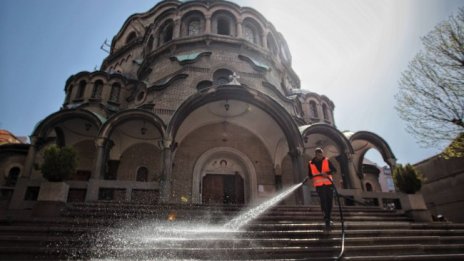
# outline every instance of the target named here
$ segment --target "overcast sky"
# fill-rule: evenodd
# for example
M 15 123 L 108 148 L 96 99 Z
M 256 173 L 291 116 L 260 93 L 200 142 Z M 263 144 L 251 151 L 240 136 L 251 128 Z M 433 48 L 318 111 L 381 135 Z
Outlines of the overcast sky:
M 420 37 L 425 36 L 437 24 L 455 14 L 458 8 L 464 5 L 463 0 L 302 0 L 236 0 L 237 4 L 254 8 L 263 14 L 287 40 L 293 59 L 293 68 L 300 78 L 302 88 L 328 96 L 335 104 L 335 119 L 338 130 L 370 131 L 379 135 L 387 141 L 400 163 L 415 163 L 438 153 L 441 148 L 421 148 L 412 136 L 405 131 L 405 126 L 394 109 L 394 96 L 397 92 L 400 76 L 414 56 L 422 48 Z M 159 1 L 143 0 L 40 0 L 1 0 L 0 8 L 0 129 L 6 129 L 18 136 L 29 136 L 38 122 L 59 109 L 63 102 L 65 81 L 72 75 L 82 71 L 94 71 L 108 54 L 99 49 L 106 38 L 109 42 L 131 14 L 147 11 Z M 367 156 L 382 165 L 378 152 L 371 150 Z

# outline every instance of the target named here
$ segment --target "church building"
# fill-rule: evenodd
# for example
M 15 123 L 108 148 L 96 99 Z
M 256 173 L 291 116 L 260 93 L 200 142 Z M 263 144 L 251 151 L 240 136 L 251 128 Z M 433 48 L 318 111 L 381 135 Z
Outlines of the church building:
M 307 176 L 307 163 L 314 155 L 315 147 L 321 147 L 338 170 L 333 179 L 339 190 L 356 198 L 366 197 L 366 193 L 381 192 L 377 171 L 365 176 L 363 162 L 366 152 L 371 149 L 377 150 L 391 170 L 395 167 L 396 159 L 387 142 L 376 134 L 368 131 L 344 132 L 337 129 L 334 119 L 335 104 L 327 96 L 310 91 L 312 86 L 301 86 L 299 78 L 292 68 L 292 56 L 283 35 L 259 11 L 227 1 L 196 0 L 192 1 L 165 0 L 145 12 L 131 15 L 113 38 L 108 56 L 103 60 L 99 70 L 91 72 L 83 71 L 70 76 L 64 84 L 65 98 L 61 107 L 38 123 L 30 136 L 30 144 L 8 144 L 0 146 L 0 169 L 4 178 L 0 182 L 3 199 L 7 198 L 9 209 L 30 209 L 35 205 L 44 178 L 38 167 L 42 163 L 44 149 L 53 144 L 75 148 L 78 156 L 77 170 L 66 182 L 69 186 L 67 202 L 112 201 L 189 204 L 255 204 L 271 197 L 283 189 L 301 181 Z M 284 204 L 312 204 L 317 195 L 311 185 L 304 188 L 285 200 Z M 9 179 L 10 175 L 14 175 L 14 182 Z

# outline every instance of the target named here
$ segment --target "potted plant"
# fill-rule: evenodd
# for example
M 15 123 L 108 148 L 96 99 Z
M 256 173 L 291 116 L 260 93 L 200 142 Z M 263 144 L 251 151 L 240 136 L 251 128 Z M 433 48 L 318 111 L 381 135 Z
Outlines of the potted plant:
M 77 158 L 75 150 L 69 147 L 59 147 L 55 145 L 45 148 L 43 163 L 39 166 L 43 176 L 47 181 L 42 182 L 38 197 L 38 201 L 34 210 L 34 214 L 38 216 L 54 216 L 59 213 L 67 200 L 69 189 L 69 185 L 64 182 L 71 175 L 75 172 L 77 165 Z
M 393 172 L 393 180 L 396 187 L 399 191 L 404 193 L 400 198 L 402 207 L 405 212 L 412 218 L 417 221 L 424 221 L 428 222 L 432 220 L 430 213 L 428 210 L 423 197 L 419 192 L 422 186 L 423 178 L 413 166 L 409 164 L 404 165 L 398 164 L 395 168 Z

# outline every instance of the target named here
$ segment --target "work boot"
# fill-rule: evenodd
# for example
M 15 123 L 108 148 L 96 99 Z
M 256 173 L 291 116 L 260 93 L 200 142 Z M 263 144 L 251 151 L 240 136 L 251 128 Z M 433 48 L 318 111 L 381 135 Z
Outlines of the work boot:
M 329 220 L 325 220 L 325 230 L 331 230 L 331 226 L 333 223 L 333 222 Z

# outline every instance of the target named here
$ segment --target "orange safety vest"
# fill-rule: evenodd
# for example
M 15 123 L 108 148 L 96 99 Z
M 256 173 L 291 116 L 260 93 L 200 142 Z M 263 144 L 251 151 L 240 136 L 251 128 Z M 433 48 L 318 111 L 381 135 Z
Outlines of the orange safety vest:
M 312 161 L 309 161 L 309 167 L 311 168 L 311 172 L 313 176 L 312 182 L 314 187 L 317 187 L 325 185 L 330 185 L 332 184 L 330 180 L 321 176 L 315 176 L 324 173 L 326 173 L 330 172 L 329 161 L 326 157 L 322 161 L 322 169 L 323 170 L 319 171 L 315 164 L 312 163 Z M 328 175 L 330 179 L 332 179 L 332 175 Z

